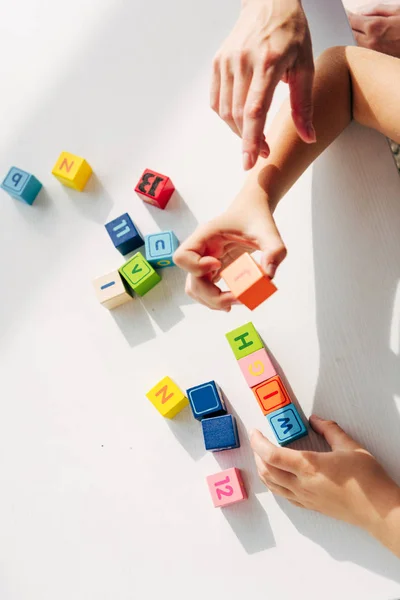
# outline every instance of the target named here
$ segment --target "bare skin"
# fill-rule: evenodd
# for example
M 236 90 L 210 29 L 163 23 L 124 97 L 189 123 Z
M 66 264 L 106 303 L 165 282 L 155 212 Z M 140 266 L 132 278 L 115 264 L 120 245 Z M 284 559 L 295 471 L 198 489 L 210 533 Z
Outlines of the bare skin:
M 260 159 L 251 171 L 243 188 L 227 211 L 206 225 L 200 226 L 175 254 L 175 262 L 188 271 L 187 292 L 204 305 L 217 310 L 230 310 L 234 300 L 231 292 L 221 292 L 216 283 L 220 269 L 245 250 L 260 249 L 263 253 L 262 266 L 271 277 L 287 253 L 273 217 L 273 212 L 278 203 L 303 172 L 354 119 L 364 125 L 377 130 L 400 144 L 400 121 L 398 117 L 400 102 L 400 60 L 392 57 L 361 48 L 330 48 L 317 61 L 313 96 L 314 104 L 314 124 L 317 136 L 316 144 L 307 144 L 299 136 L 292 119 L 290 105 L 285 103 L 266 138 L 272 150 L 267 159 Z M 336 424 L 313 416 L 310 420 L 312 427 L 327 440 L 333 450 L 327 453 L 303 452 L 274 446 L 257 431 L 250 436 L 260 477 L 271 490 L 295 504 L 362 527 L 400 558 L 400 488 L 387 474 L 374 457 L 353 440 Z
M 348 12 L 349 21 L 353 31 L 353 34 L 359 46 L 375 50 L 395 57 L 400 58 L 400 5 L 390 5 L 380 4 L 378 5 L 361 10 L 357 13 Z
M 312 123 L 312 89 L 314 70 L 311 40 L 307 21 L 300 0 L 242 0 L 242 8 L 237 22 L 215 57 L 213 63 L 210 100 L 211 106 L 215 111 L 243 141 L 243 165 L 245 170 L 251 169 L 255 164 L 259 155 L 267 157 L 269 153 L 269 148 L 264 135 L 264 129 L 268 112 L 276 85 L 282 79 L 289 84 L 293 119 L 299 135 L 306 142 L 311 143 L 315 141 L 315 133 Z

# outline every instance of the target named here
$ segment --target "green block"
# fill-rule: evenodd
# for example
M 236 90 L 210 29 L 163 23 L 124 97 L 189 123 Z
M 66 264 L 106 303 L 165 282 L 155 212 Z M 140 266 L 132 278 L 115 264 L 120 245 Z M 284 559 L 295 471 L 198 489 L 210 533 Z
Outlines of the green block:
M 256 330 L 253 324 L 250 322 L 226 334 L 226 337 L 234 353 L 237 360 L 238 360 L 264 347 L 263 343 Z
M 140 296 L 144 296 L 148 292 L 162 279 L 139 251 L 127 262 L 119 269 L 120 273 L 134 292 Z

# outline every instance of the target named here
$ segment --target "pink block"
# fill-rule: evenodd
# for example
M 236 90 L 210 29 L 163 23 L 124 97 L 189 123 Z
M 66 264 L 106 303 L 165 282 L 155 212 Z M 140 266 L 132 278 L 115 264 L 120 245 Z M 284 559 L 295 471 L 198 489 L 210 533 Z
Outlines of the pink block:
M 207 477 L 207 482 L 214 506 L 215 507 L 224 507 L 241 501 L 247 498 L 247 494 L 241 476 L 240 470 L 236 468 L 231 468 Z
M 277 375 L 274 367 L 265 349 L 263 348 L 247 356 L 238 360 L 239 365 L 246 380 L 250 388 L 251 388 Z

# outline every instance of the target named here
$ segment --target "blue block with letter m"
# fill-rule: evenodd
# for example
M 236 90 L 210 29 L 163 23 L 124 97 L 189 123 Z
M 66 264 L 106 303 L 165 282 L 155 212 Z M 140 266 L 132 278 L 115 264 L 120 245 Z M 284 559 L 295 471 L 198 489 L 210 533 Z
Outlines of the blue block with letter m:
M 145 240 L 145 249 L 147 261 L 155 268 L 161 268 L 174 266 L 173 255 L 179 245 L 179 241 L 172 231 L 165 231 L 154 234 L 146 235 Z
M 33 175 L 18 168 L 12 167 L 5 178 L 0 187 L 5 190 L 9 195 L 26 203 L 32 205 L 42 187 L 42 185 Z
M 282 446 L 289 444 L 295 440 L 307 435 L 307 430 L 296 408 L 293 404 L 287 406 L 266 415 L 278 442 Z
M 125 255 L 137 249 L 143 245 L 143 240 L 138 230 L 135 226 L 128 213 L 126 213 L 110 222 L 105 225 L 107 231 L 117 250 L 123 255 Z

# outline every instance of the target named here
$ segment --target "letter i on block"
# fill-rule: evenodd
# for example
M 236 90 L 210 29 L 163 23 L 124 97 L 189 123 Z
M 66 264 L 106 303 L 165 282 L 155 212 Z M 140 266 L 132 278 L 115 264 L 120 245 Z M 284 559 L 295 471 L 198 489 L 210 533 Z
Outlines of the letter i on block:
M 246 324 L 226 334 L 226 337 L 232 349 L 237 360 L 241 359 L 265 347 L 252 322 Z
M 224 471 L 211 475 L 206 478 L 208 486 L 214 506 L 215 507 L 225 507 L 238 502 L 245 500 L 247 496 L 240 470 L 236 468 L 231 468 Z
M 0 187 L 5 190 L 11 197 L 18 199 L 30 205 L 32 205 L 42 187 L 42 185 L 34 176 L 29 173 L 15 167 L 12 167 L 5 178 Z
M 225 282 L 236 298 L 250 309 L 253 310 L 274 293 L 278 290 L 269 277 L 264 274 L 260 267 L 248 253 L 244 253 L 221 272 L 221 277 Z
M 142 237 L 132 221 L 128 213 L 126 213 L 106 224 L 105 227 L 116 249 L 123 255 L 125 255 L 135 250 L 144 244 Z
M 160 413 L 164 417 L 171 419 L 177 415 L 180 411 L 188 405 L 188 400 L 179 388 L 169 377 L 165 377 L 145 395 Z
M 67 152 L 62 152 L 51 173 L 64 185 L 79 191 L 83 191 L 92 173 L 92 169 L 85 159 Z
M 106 275 L 100 276 L 93 281 L 93 285 L 95 289 L 96 295 L 100 303 L 107 309 L 111 310 L 131 300 L 133 293 L 128 286 L 125 286 L 118 270 L 116 270 Z
M 140 296 L 144 296 L 148 292 L 162 279 L 139 251 L 127 262 L 118 270 L 132 290 Z
M 296 408 L 292 403 L 290 405 L 268 414 L 267 418 L 278 442 L 282 447 L 308 434 L 307 430 Z
M 142 200 L 164 210 L 173 193 L 175 188 L 171 180 L 166 176 L 151 170 L 146 169 L 142 175 L 135 189 L 135 191 Z
M 155 268 L 162 268 L 174 266 L 173 257 L 174 252 L 176 251 L 179 245 L 178 239 L 172 231 L 166 231 L 158 233 L 145 236 L 145 249 L 147 261 Z

